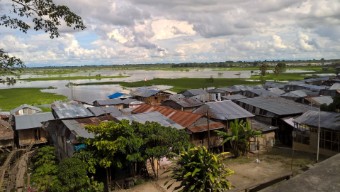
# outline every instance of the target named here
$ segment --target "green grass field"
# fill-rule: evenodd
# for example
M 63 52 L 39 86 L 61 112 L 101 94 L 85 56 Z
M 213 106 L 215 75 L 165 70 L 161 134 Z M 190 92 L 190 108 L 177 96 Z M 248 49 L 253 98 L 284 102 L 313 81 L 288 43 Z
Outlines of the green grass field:
M 39 91 L 43 88 L 14 88 L 12 89 L 0 89 L 0 109 L 4 111 L 8 111 L 17 107 L 23 104 L 27 104 L 31 105 L 36 106 L 44 104 L 50 104 L 58 100 L 63 100 L 67 99 L 65 96 L 53 94 L 54 93 L 46 93 Z M 45 112 L 48 109 L 44 109 Z
M 143 86 L 162 85 L 166 85 L 173 86 L 172 91 L 178 92 L 183 91 L 187 89 L 203 88 L 210 87 L 221 87 L 230 86 L 238 84 L 245 84 L 250 85 L 255 84 L 259 84 L 259 82 L 256 82 L 246 81 L 246 79 L 230 78 L 216 78 L 212 79 L 208 78 L 189 78 L 167 79 L 157 78 L 155 79 L 146 81 L 128 82 L 102 82 L 94 83 L 76 84 L 79 85 L 94 85 L 115 84 L 119 84 L 125 87 L 139 87 Z

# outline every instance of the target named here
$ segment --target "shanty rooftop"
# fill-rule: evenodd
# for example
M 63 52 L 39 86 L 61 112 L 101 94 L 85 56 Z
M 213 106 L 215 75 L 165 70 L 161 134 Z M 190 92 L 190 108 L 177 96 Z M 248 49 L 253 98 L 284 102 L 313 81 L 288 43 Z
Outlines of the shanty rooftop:
M 55 119 L 54 118 L 51 112 L 46 112 L 44 113 L 38 113 L 27 115 L 15 115 L 15 129 L 18 130 L 30 129 L 34 128 L 38 128 L 42 127 L 42 123 L 51 120 Z
M 340 115 L 339 113 L 319 111 L 307 111 L 307 112 L 298 117 L 294 119 L 294 122 L 301 124 L 304 124 L 315 127 L 318 127 L 319 121 L 320 123 L 320 127 L 323 128 L 335 130 L 339 130 L 340 132 Z M 320 116 L 320 122 L 319 119 L 319 114 Z
M 89 117 L 93 116 L 93 114 L 81 104 L 80 104 L 76 102 L 67 102 L 69 103 L 63 102 L 54 102 L 51 106 L 52 109 L 54 113 L 55 116 L 56 114 L 56 118 L 61 119 L 73 118 L 82 117 Z
M 223 120 L 230 120 L 243 118 L 254 117 L 254 115 L 239 106 L 233 102 L 229 100 L 228 100 L 223 101 L 211 102 L 206 103 L 202 106 L 194 111 L 194 113 L 205 115 L 207 115 L 212 118 L 214 119 Z

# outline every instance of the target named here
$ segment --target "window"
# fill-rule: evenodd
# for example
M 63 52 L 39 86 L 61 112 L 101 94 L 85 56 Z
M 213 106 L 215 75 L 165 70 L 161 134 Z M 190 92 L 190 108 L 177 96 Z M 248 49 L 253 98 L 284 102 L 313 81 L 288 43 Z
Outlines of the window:
M 309 145 L 310 141 L 310 132 L 308 131 L 302 131 L 296 130 L 296 136 L 294 138 L 294 142 L 296 142 L 304 144 Z
M 329 130 L 321 129 L 320 136 L 320 147 L 326 149 L 337 152 L 340 152 L 340 132 Z

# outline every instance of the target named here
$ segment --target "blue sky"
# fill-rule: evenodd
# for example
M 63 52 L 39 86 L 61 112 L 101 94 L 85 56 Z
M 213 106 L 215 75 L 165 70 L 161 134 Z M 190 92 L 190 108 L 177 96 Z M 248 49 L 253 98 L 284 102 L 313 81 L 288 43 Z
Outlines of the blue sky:
M 340 1 L 336 0 L 198 0 L 123 0 L 102 0 L 98 1 L 88 0 L 54 0 L 58 4 L 65 4 L 84 19 L 86 30 L 82 31 L 74 31 L 64 26 L 60 28 L 61 36 L 56 39 L 49 39 L 48 35 L 41 32 L 30 32 L 26 34 L 0 26 L 0 46 L 12 55 L 22 58 L 27 66 L 117 64 L 135 63 L 202 62 L 234 60 L 247 60 L 310 59 L 330 59 L 339 58 L 340 48 Z M 11 0 L 0 0 L 1 12 L 5 11 L 4 6 Z

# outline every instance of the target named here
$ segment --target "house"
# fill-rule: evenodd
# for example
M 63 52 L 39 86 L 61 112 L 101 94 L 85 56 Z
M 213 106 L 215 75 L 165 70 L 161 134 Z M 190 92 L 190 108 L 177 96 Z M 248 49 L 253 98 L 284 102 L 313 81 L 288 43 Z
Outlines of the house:
M 44 124 L 44 128 L 49 134 L 50 139 L 53 144 L 56 148 L 57 156 L 60 160 L 65 158 L 72 157 L 75 152 L 85 148 L 87 146 L 78 139 L 81 138 L 94 138 L 94 134 L 86 130 L 84 126 L 91 125 L 98 125 L 104 121 L 114 121 L 115 118 L 111 116 L 102 116 L 98 117 L 88 117 L 76 119 L 58 119 L 47 122 Z
M 309 97 L 305 99 L 308 100 L 310 104 L 311 105 L 319 107 L 324 104 L 324 105 L 328 105 L 332 103 L 333 103 L 333 98 L 330 96 L 320 96 L 316 97 Z
M 222 96 L 222 100 L 236 100 L 243 99 L 247 98 L 247 97 L 240 94 L 236 94 L 234 95 Z
M 224 88 L 215 88 L 213 89 L 208 89 L 207 92 L 209 93 L 210 97 L 210 101 L 220 101 L 223 99 L 220 97 L 225 96 L 229 95 L 230 94 L 226 91 L 228 90 Z
M 200 100 L 201 102 L 205 102 L 210 101 L 210 96 L 208 92 L 206 90 L 202 89 L 191 89 L 187 90 L 181 93 L 181 94 L 187 98 L 192 98 Z
M 250 151 L 265 150 L 267 150 L 273 147 L 275 143 L 276 137 L 275 133 L 278 128 L 279 127 L 274 126 L 258 121 L 254 119 L 251 119 L 250 122 L 251 128 L 253 129 L 261 132 L 261 136 L 255 137 L 256 138 L 251 138 L 250 143 Z
M 169 107 L 163 106 L 154 106 L 145 104 L 136 109 L 131 112 L 136 113 L 148 113 L 156 111 L 160 113 L 174 122 L 185 128 L 187 132 L 190 136 L 190 140 L 194 145 L 199 146 L 204 146 L 208 147 L 208 139 L 210 142 L 210 147 L 212 148 L 217 147 L 221 147 L 221 141 L 213 130 L 224 129 L 225 125 L 222 123 L 207 119 L 204 115 L 194 113 L 185 111 L 176 110 Z M 210 133 L 210 138 L 209 136 Z
M 299 90 L 303 89 L 308 90 L 310 91 L 319 93 L 320 91 L 321 90 L 329 88 L 325 86 L 322 86 L 306 84 L 303 82 L 290 82 L 290 84 L 286 84 L 284 87 L 284 89 L 286 92 L 291 91 Z
M 14 141 L 14 134 L 13 130 L 11 126 L 8 122 L 1 119 L 0 120 L 0 151 L 2 151 L 2 148 L 13 147 Z
M 26 146 L 32 144 L 39 144 L 46 143 L 47 141 L 47 132 L 43 129 L 42 128 L 42 123 L 51 120 L 55 119 L 54 118 L 51 112 L 47 112 L 43 113 L 37 113 L 26 115 L 15 115 L 14 118 L 14 122 L 15 142 L 19 148 L 20 147 Z
M 16 108 L 11 110 L 10 113 L 12 115 L 26 115 L 42 112 L 42 110 L 41 109 L 30 105 L 24 104 Z
M 288 99 L 301 103 L 306 103 L 305 98 L 308 96 L 306 92 L 309 92 L 306 90 L 294 90 L 296 91 L 291 91 L 281 95 L 281 97 L 286 98 L 284 99 Z
M 281 95 L 285 93 L 286 92 L 281 89 L 275 87 L 273 88 L 268 88 L 268 91 L 277 95 Z
M 59 101 L 55 102 L 51 105 L 52 113 L 56 120 L 57 119 L 70 119 L 77 118 L 90 117 L 94 116 L 90 111 L 81 104 L 77 102 L 72 101 L 70 102 L 62 102 Z
M 241 92 L 241 94 L 249 98 L 258 97 L 258 96 L 265 97 L 278 97 L 280 96 L 276 94 L 267 90 L 263 89 L 251 89 L 249 90 L 245 90 Z
M 171 94 L 165 91 L 158 90 L 144 87 L 140 87 L 131 91 L 131 93 L 130 93 L 133 98 L 139 101 L 141 101 L 147 104 L 160 104 L 164 101 L 168 99 Z
M 317 108 L 297 103 L 293 101 L 278 97 L 277 98 L 269 97 L 267 98 L 259 97 L 243 99 L 233 101 L 243 108 L 255 115 L 255 119 L 273 126 L 279 127 L 277 133 L 280 142 L 284 144 L 291 145 L 292 141 L 291 137 L 293 129 L 289 124 L 286 124 L 283 118 L 288 117 L 293 117 L 301 114 L 311 109 L 317 110 L 315 109 Z
M 124 99 L 120 98 L 116 98 L 116 99 L 96 100 L 93 103 L 94 106 L 102 106 L 107 107 L 112 106 L 118 108 L 118 109 L 129 108 L 132 103 L 137 102 L 141 102 L 134 99 L 129 99 L 131 98 Z
M 294 124 L 294 129 L 295 135 L 293 145 L 294 149 L 307 152 L 316 153 L 317 147 L 318 131 L 318 127 L 320 127 L 320 154 L 323 154 L 327 156 L 330 156 L 340 152 L 340 118 L 339 113 L 319 111 L 313 111 L 311 110 L 304 113 L 298 117 L 293 120 Z
M 97 116 L 110 115 L 114 117 L 121 116 L 122 114 L 122 113 L 118 108 L 114 107 L 89 107 L 87 108 L 94 116 L 99 117 Z
M 169 99 L 162 102 L 163 107 L 164 106 L 167 106 L 177 110 L 186 111 L 192 111 L 196 109 L 200 106 L 204 104 L 199 100 L 195 98 L 188 98 L 182 97 L 184 98 L 174 97 L 170 97 Z

